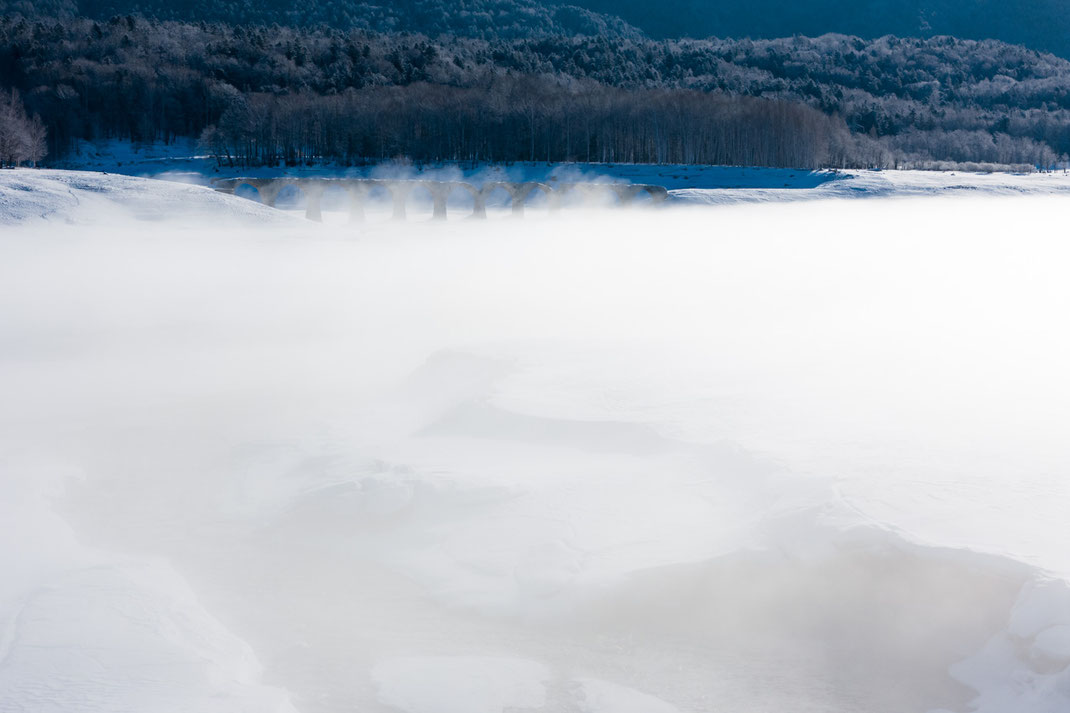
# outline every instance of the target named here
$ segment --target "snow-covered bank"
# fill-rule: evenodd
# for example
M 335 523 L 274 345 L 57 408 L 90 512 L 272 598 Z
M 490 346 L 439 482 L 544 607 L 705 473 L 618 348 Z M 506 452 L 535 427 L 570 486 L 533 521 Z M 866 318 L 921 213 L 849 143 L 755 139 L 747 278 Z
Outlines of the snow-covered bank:
M 137 221 L 154 223 L 182 221 L 200 225 L 207 221 L 227 221 L 233 223 L 268 223 L 288 220 L 286 215 L 253 202 L 220 193 L 202 186 L 89 171 L 15 169 L 0 171 L 0 225 L 40 220 L 87 225 L 102 225 L 117 221 Z
M 758 203 L 855 198 L 903 198 L 949 196 L 1008 196 L 1053 195 L 1070 196 L 1070 176 L 1064 172 L 1019 174 L 1009 173 L 980 173 L 903 170 L 871 171 L 852 170 L 816 173 L 834 176 L 809 187 L 768 185 L 762 186 L 727 186 L 683 188 L 671 191 L 672 198 L 677 202 L 708 205 L 721 205 L 735 203 Z
M 294 221 L 253 230 L 158 223 L 149 241 L 127 222 L 4 226 L 0 241 L 0 507 L 6 508 L 0 570 L 20 573 L 0 583 L 0 700 L 19 711 L 249 710 L 293 707 L 302 712 L 351 711 L 748 711 L 1062 713 L 1070 703 L 1070 551 L 1066 536 L 1070 338 L 1059 327 L 1070 292 L 1063 270 L 1070 251 L 1056 229 L 1069 200 L 1042 196 L 1002 200 L 852 201 L 641 212 L 572 213 L 530 221 L 379 226 L 364 232 Z

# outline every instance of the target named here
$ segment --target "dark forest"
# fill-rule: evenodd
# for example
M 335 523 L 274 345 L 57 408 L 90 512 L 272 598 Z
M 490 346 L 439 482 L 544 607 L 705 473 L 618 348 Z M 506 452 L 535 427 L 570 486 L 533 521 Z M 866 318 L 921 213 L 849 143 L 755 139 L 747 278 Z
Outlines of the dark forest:
M 80 139 L 121 138 L 141 143 L 196 137 L 221 161 L 246 164 L 332 161 L 351 163 L 403 156 L 416 160 L 677 162 L 806 167 L 929 167 L 974 164 L 1049 168 L 1070 154 L 1070 62 L 1048 54 L 991 40 L 860 38 L 837 35 L 771 40 L 654 40 L 606 20 L 597 35 L 555 34 L 552 15 L 542 36 L 487 38 L 374 31 L 148 20 L 139 17 L 30 19 L 12 13 L 0 19 L 0 88 L 18 90 L 27 117 L 37 116 L 47 130 L 49 157 L 60 160 Z

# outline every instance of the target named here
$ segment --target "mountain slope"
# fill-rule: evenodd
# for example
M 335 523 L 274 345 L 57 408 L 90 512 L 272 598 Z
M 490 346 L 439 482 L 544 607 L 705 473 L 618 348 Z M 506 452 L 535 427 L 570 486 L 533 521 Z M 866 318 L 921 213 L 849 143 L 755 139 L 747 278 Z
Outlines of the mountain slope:
M 594 11 L 615 14 L 654 37 L 738 37 L 771 38 L 796 35 L 815 36 L 832 32 L 875 38 L 890 34 L 905 37 L 924 37 L 947 35 L 970 39 L 997 39 L 1070 57 L 1070 2 L 1066 0 L 811 0 L 753 0 L 747 3 L 711 2 L 704 0 L 665 0 L 655 3 L 644 0 L 574 0 L 577 4 Z
M 20 14 L 26 17 L 63 17 L 80 16 L 103 21 L 116 16 L 135 15 L 155 19 L 194 22 L 221 22 L 240 25 L 327 26 L 341 30 L 360 29 L 377 32 L 414 32 L 434 36 L 446 34 L 489 39 L 502 39 L 556 35 L 601 35 L 613 37 L 639 37 L 641 33 L 612 14 L 604 15 L 566 3 L 544 3 L 537 0 L 469 0 L 459 3 L 448 0 L 339 0 L 311 0 L 295 3 L 288 0 L 264 0 L 260 2 L 240 0 L 46 0 L 0 0 L 0 15 Z
M 0 0 L 0 14 L 33 17 L 81 16 L 101 20 L 115 16 L 136 15 L 165 20 L 219 22 L 235 24 L 303 26 L 326 25 L 339 30 L 358 29 L 380 32 L 415 32 L 435 36 L 446 34 L 492 40 L 565 35 L 672 38 L 734 37 L 771 38 L 839 33 L 870 39 L 891 35 L 902 37 L 928 37 L 946 35 L 968 39 L 996 39 L 1070 57 L 1070 0 L 754 0 L 748 3 L 712 2 L 700 0 L 472 0 L 461 2 L 446 0 L 312 0 L 296 3 L 285 0 L 177 0 Z

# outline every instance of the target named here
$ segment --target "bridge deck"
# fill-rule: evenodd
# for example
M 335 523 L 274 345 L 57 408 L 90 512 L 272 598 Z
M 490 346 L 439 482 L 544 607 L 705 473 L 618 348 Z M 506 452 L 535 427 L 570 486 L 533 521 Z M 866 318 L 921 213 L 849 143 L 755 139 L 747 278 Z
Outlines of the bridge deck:
M 213 183 L 216 190 L 233 195 L 243 184 L 255 189 L 265 205 L 274 206 L 281 190 L 293 185 L 307 197 L 306 218 L 322 221 L 322 198 L 328 188 L 342 188 L 349 196 L 351 220 L 358 221 L 364 218 L 364 207 L 370 193 L 375 189 L 383 189 L 390 195 L 395 219 L 406 218 L 406 203 L 410 193 L 417 187 L 426 189 L 433 198 L 433 217 L 438 220 L 447 218 L 447 200 L 454 191 L 459 190 L 469 194 L 473 201 L 472 217 L 486 218 L 487 197 L 496 190 L 502 189 L 510 196 L 513 215 L 523 215 L 526 203 L 537 192 L 547 196 L 551 210 L 559 208 L 568 197 L 577 195 L 587 199 L 609 196 L 617 199 L 621 205 L 632 205 L 641 194 L 647 193 L 655 204 L 663 203 L 669 195 L 663 186 L 644 184 L 589 183 L 494 182 L 487 182 L 479 186 L 461 181 L 368 179 L 364 178 L 326 178 L 277 177 L 273 178 L 237 178 L 217 179 Z

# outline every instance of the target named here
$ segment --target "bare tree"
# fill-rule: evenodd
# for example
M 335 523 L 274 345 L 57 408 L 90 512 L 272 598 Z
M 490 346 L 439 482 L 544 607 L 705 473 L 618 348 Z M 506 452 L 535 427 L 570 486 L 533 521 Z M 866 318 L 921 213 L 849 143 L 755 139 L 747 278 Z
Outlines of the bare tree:
M 26 159 L 35 167 L 41 162 L 48 153 L 47 142 L 47 130 L 39 115 L 35 114 L 27 123 L 26 128 Z
M 35 165 L 47 154 L 46 131 L 45 126 L 38 116 L 28 117 L 21 98 L 15 89 L 0 93 L 0 166 L 19 166 L 28 161 Z

